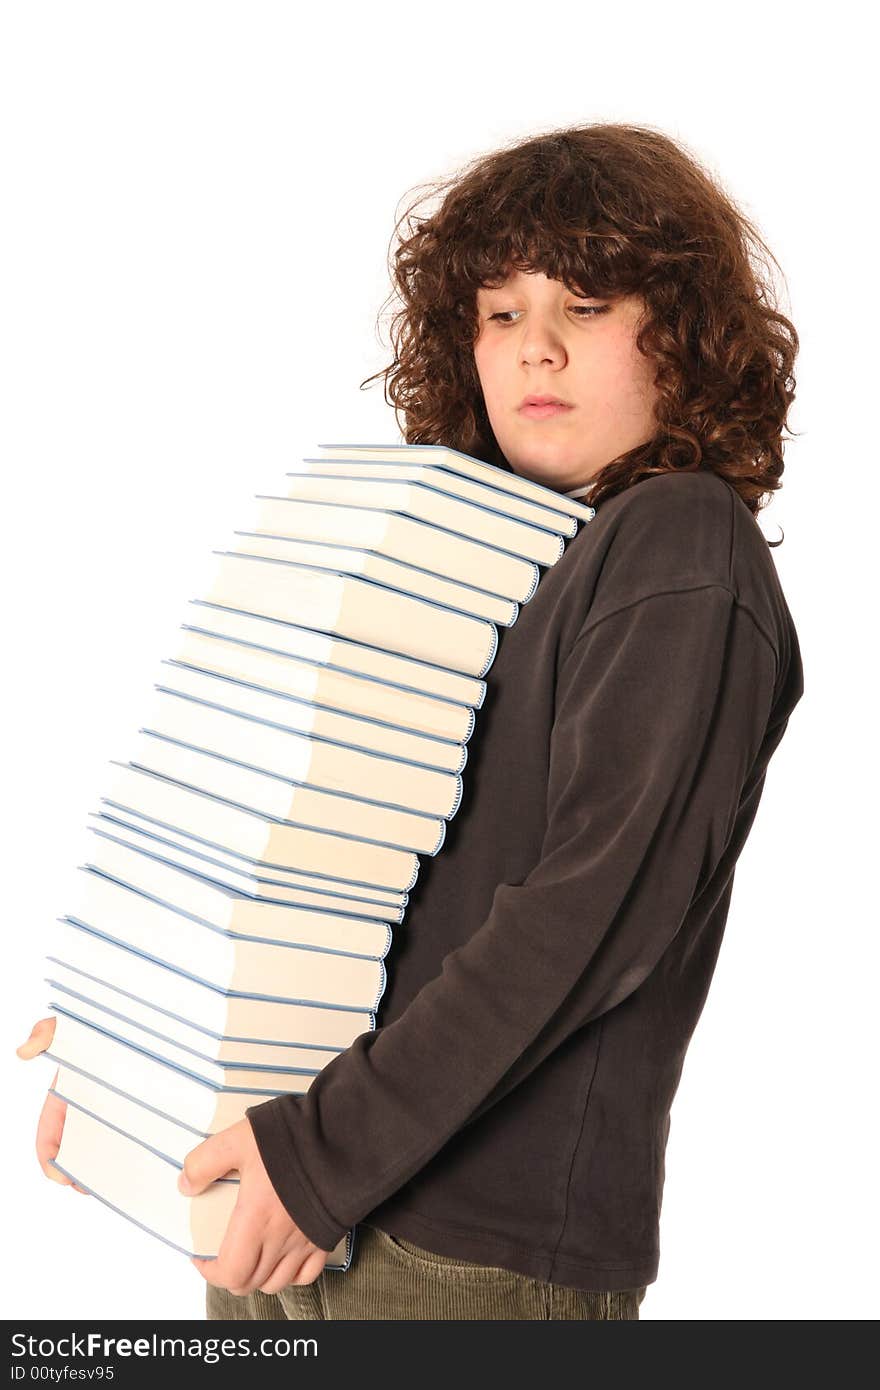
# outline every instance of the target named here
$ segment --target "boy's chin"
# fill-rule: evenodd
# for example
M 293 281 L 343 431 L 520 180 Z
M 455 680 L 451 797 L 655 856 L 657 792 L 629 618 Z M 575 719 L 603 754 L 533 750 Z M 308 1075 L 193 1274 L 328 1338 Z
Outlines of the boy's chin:
M 559 446 L 555 449 L 546 441 L 542 444 L 537 443 L 530 449 L 520 443 L 516 450 L 505 454 L 512 471 L 532 481 L 559 491 L 567 491 L 582 485 L 588 481 L 590 473 L 589 465 L 583 461 L 579 463 L 572 451 Z

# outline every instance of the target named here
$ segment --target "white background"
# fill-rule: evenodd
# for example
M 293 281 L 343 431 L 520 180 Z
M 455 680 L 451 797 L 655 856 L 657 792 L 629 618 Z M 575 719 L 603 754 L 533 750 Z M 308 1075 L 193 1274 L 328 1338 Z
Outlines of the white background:
M 2 973 L 4 1316 L 99 1318 L 202 1316 L 204 1283 L 187 1261 L 96 1203 L 42 1177 L 31 1144 L 51 1065 L 13 1053 L 48 1004 L 41 963 L 44 928 L 60 914 L 113 758 L 122 758 L 187 607 L 250 500 L 322 442 L 400 440 L 380 382 L 360 393 L 358 383 L 391 359 L 375 321 L 388 289 L 386 257 L 395 217 L 410 192 L 500 144 L 562 124 L 614 119 L 651 125 L 686 143 L 757 222 L 786 273 L 778 291 L 802 338 L 783 489 L 760 518 L 768 537 L 786 539 L 773 553 L 801 639 L 807 692 L 773 761 L 752 836 L 740 860 L 724 946 L 672 1111 L 658 1274 L 640 1310 L 649 1319 L 856 1319 L 876 1317 L 876 1031 L 877 1001 L 875 652 L 877 591 L 876 306 L 870 271 L 876 244 L 870 75 L 861 6 L 837 3 L 830 14 L 778 5 L 610 7 L 471 4 L 302 7 L 291 3 L 5 3 L 0 38 L 3 529 L 3 829 L 6 969 Z

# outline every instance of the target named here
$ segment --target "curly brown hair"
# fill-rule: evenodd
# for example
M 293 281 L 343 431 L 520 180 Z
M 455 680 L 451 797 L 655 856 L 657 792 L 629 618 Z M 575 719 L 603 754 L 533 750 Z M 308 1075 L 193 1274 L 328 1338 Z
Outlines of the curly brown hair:
M 792 367 L 800 344 L 794 325 L 779 312 L 766 257 L 779 264 L 743 211 L 684 147 L 655 129 L 627 124 L 600 123 L 551 130 L 477 158 L 450 178 L 419 186 L 421 193 L 396 221 L 388 257 L 393 288 L 379 316 L 397 292 L 401 305 L 390 324 L 394 362 L 360 384 L 381 378 L 407 444 L 442 444 L 509 469 L 488 420 L 474 358 L 477 288 L 501 285 L 512 270 L 537 270 L 581 296 L 641 295 L 648 311 L 635 343 L 656 365 L 657 429 L 651 440 L 611 460 L 592 479 L 584 501 L 594 506 L 651 474 L 709 469 L 726 479 L 756 516 L 784 473 L 782 432 L 796 391 Z M 443 200 L 430 216 L 417 216 L 418 204 L 439 194 Z

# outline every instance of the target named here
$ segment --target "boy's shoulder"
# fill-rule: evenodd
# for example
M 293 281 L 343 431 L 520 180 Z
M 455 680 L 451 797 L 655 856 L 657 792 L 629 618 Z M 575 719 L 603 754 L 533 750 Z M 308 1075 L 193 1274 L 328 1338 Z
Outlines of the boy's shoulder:
M 595 518 L 584 527 L 590 536 L 581 559 L 596 568 L 599 587 L 617 600 L 626 601 L 667 588 L 730 583 L 733 524 L 732 490 L 715 474 L 703 471 L 691 473 L 662 473 L 641 480 L 597 506 Z
M 647 477 L 597 506 L 595 517 L 583 527 L 573 546 L 576 553 L 569 577 L 587 601 L 586 621 L 592 623 L 620 608 L 658 594 L 716 586 L 728 589 L 735 599 L 775 630 L 785 617 L 784 604 L 772 552 L 754 516 L 733 487 L 712 470 L 703 469 L 689 472 L 668 472 Z

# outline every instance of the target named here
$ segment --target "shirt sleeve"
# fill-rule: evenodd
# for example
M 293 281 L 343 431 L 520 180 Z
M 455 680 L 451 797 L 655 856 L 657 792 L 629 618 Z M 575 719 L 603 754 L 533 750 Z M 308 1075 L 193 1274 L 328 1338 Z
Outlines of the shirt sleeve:
M 728 587 L 717 583 L 648 596 L 584 624 L 559 670 L 551 740 L 546 833 L 538 861 L 523 882 L 498 884 L 488 916 L 467 942 L 445 956 L 441 972 L 426 984 L 392 1024 L 362 1034 L 316 1076 L 305 1096 L 282 1095 L 246 1111 L 270 1180 L 291 1217 L 319 1248 L 332 1250 L 346 1231 L 411 1178 L 456 1133 L 523 1080 L 574 1031 L 624 1000 L 645 979 L 679 929 L 698 888 L 710 876 L 731 836 L 743 786 L 763 740 L 773 702 L 778 662 L 772 645 Z

